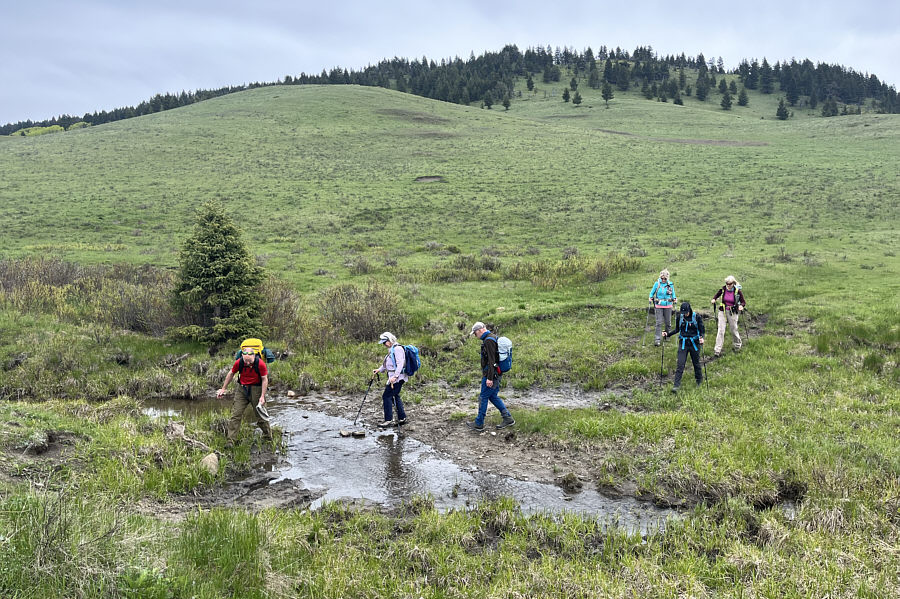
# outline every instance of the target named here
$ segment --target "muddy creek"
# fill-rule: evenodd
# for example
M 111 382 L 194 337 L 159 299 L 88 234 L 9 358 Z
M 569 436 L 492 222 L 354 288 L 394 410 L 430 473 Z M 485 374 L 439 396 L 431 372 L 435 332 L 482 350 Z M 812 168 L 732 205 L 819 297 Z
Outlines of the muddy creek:
M 630 531 L 645 534 L 663 528 L 667 518 L 679 518 L 678 512 L 659 508 L 632 498 L 611 499 L 587 487 L 575 493 L 568 493 L 558 486 L 481 471 L 476 464 L 456 463 L 432 447 L 414 438 L 414 431 L 392 428 L 384 430 L 369 426 L 354 425 L 352 420 L 306 409 L 289 400 L 277 401 L 267 404 L 272 423 L 282 429 L 285 455 L 267 466 L 278 476 L 271 483 L 289 480 L 301 482 L 308 490 L 321 495 L 310 507 L 315 510 L 325 502 L 353 500 L 388 507 L 396 507 L 416 496 L 430 496 L 439 510 L 464 509 L 486 499 L 509 497 L 514 499 L 525 513 L 550 512 L 575 512 L 606 520 Z M 223 408 L 223 402 L 148 402 L 145 413 L 158 418 L 176 418 L 183 411 Z M 365 437 L 342 437 L 342 431 L 365 431 Z M 508 451 L 508 447 L 498 444 L 495 451 Z

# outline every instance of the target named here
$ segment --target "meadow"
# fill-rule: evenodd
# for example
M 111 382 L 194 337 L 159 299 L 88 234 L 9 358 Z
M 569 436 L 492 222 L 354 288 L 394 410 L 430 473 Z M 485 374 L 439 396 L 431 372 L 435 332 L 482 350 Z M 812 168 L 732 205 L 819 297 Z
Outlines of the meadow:
M 559 83 L 530 93 L 523 90 L 509 111 L 456 106 L 381 89 L 346 86 L 283 86 L 251 90 L 140 118 L 37 137 L 0 137 L 0 217 L 4 222 L 0 304 L 2 492 L 0 507 L 0 590 L 13 597 L 424 596 L 630 596 L 891 597 L 900 594 L 900 407 L 898 243 L 900 239 L 900 116 L 871 114 L 824 118 L 799 108 L 788 122 L 775 120 L 776 98 L 751 92 L 749 106 L 722 111 L 715 92 L 705 104 L 687 96 L 683 107 L 617 91 L 607 110 L 598 92 L 581 85 L 582 105 L 561 102 Z M 265 292 L 270 345 L 287 354 L 272 366 L 276 388 L 360 392 L 381 348 L 326 309 L 349 288 L 382 311 L 342 314 L 375 330 L 382 324 L 423 349 L 425 366 L 407 395 L 413 412 L 450 394 L 476 396 L 478 346 L 462 342 L 471 323 L 481 319 L 516 343 L 511 389 L 537 392 L 562 386 L 618 391 L 615 410 L 511 407 L 524 442 L 595 452 L 601 456 L 587 483 L 685 507 L 686 519 L 644 539 L 584 517 L 525 517 L 509 502 L 486 503 L 470 512 L 443 514 L 418 497 L 401 513 L 372 513 L 335 505 L 319 511 L 198 510 L 172 523 L 136 506 L 211 490 L 225 481 L 199 471 L 196 452 L 162 442 L 159 427 L 134 407 L 157 396 L 201 398 L 220 383 L 231 354 L 165 338 L 166 295 L 196 208 L 205 199 L 218 199 L 244 231 L 244 239 L 273 278 Z M 709 391 L 688 381 L 677 396 L 660 376 L 660 349 L 641 345 L 647 293 L 661 268 L 671 269 L 678 294 L 704 312 L 726 274 L 736 275 L 747 297 L 751 335 L 744 349 L 708 364 Z M 184 417 L 189 429 L 219 450 L 222 414 Z M 60 459 L 41 462 L 28 452 L 49 432 L 64 440 Z M 225 473 L 245 471 L 254 442 L 249 436 L 225 461 Z

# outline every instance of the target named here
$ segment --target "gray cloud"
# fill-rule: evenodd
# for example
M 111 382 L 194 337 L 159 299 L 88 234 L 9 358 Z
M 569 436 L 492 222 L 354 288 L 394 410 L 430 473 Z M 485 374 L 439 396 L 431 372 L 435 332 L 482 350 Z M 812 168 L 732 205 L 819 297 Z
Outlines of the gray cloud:
M 632 50 L 637 45 L 651 45 L 659 54 L 681 53 L 723 57 L 729 69 L 745 58 L 768 58 L 770 62 L 793 58 L 842 64 L 857 71 L 873 73 L 892 84 L 900 83 L 900 7 L 867 0 L 855 3 L 852 10 L 837 1 L 787 3 L 769 1 L 723 6 L 692 0 L 676 3 L 653 0 L 633 6 L 610 2 L 462 1 L 450 3 L 427 0 L 378 3 L 345 0 L 329 3 L 249 2 L 234 0 L 159 1 L 137 4 L 98 0 L 77 3 L 38 0 L 5 4 L 0 10 L 5 35 L 0 36 L 0 123 L 42 119 L 66 113 L 75 115 L 139 103 L 155 94 L 279 79 L 287 74 L 317 73 L 335 66 L 358 68 L 394 56 L 417 58 L 463 57 L 515 43 L 521 48 L 537 45 L 566 45 L 580 49 L 604 45 Z

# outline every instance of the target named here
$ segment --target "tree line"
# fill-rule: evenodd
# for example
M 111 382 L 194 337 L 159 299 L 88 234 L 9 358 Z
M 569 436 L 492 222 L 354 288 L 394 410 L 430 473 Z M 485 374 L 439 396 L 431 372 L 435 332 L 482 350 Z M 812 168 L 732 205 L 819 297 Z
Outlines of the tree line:
M 639 86 L 644 94 L 661 99 L 660 90 L 678 102 L 681 93 L 696 92 L 697 100 L 704 100 L 710 88 L 715 88 L 715 76 L 727 74 L 722 57 L 706 59 L 702 53 L 692 58 L 684 54 L 659 57 L 650 46 L 638 46 L 633 52 L 601 46 L 596 53 L 589 47 L 582 52 L 570 48 L 528 47 L 523 54 L 515 45 L 508 45 L 498 52 L 489 52 L 463 60 L 458 57 L 437 62 L 424 56 L 420 59 L 391 58 L 355 71 L 338 67 L 315 74 L 286 75 L 281 81 L 233 86 L 175 94 L 158 94 L 134 107 L 125 107 L 75 116 L 65 115 L 41 121 L 27 120 L 0 126 L 0 134 L 7 135 L 24 128 L 57 126 L 67 127 L 81 121 L 94 125 L 145 115 L 248 89 L 277 85 L 319 84 L 377 86 L 443 101 L 467 105 L 479 101 L 487 108 L 499 101 L 508 107 L 518 78 L 526 77 L 529 91 L 534 89 L 534 76 L 539 76 L 545 84 L 559 81 L 564 70 L 586 78 L 589 88 L 602 89 L 605 83 L 623 90 Z M 790 106 L 796 106 L 803 97 L 812 109 L 820 102 L 836 105 L 859 105 L 870 98 L 873 110 L 885 113 L 900 113 L 900 97 L 896 89 L 872 74 L 865 74 L 840 66 L 795 59 L 770 65 L 764 57 L 762 61 L 744 59 L 731 73 L 738 76 L 745 88 L 773 94 L 776 84 Z M 698 71 L 694 89 L 685 84 L 685 69 Z

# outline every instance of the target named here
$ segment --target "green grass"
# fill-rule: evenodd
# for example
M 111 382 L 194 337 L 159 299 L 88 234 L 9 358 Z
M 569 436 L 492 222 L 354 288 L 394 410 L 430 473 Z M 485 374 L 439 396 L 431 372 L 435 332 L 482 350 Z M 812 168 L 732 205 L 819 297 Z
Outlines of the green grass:
M 683 108 L 618 91 L 606 110 L 597 91 L 580 86 L 583 106 L 565 104 L 539 86 L 505 111 L 456 106 L 374 88 L 289 86 L 253 90 L 150 116 L 47 136 L 0 138 L 0 208 L 8 260 L 49 254 L 84 265 L 127 263 L 172 268 L 200 201 L 220 196 L 266 268 L 299 292 L 300 322 L 272 332 L 271 344 L 294 354 L 272 366 L 272 379 L 279 389 L 313 385 L 359 392 L 381 353 L 372 341 L 324 335 L 322 299 L 336 284 L 385 285 L 400 297 L 399 338 L 423 348 L 424 365 L 409 396 L 422 403 L 439 402 L 449 393 L 476 393 L 478 344 L 464 335 L 474 320 L 487 321 L 515 342 L 513 388 L 625 389 L 612 410 L 523 409 L 511 404 L 521 434 L 536 443 L 561 444 L 600 456 L 593 484 L 636 488 L 639 495 L 696 506 L 686 519 L 644 542 L 578 516 L 525 518 L 504 504 L 441 516 L 420 500 L 403 516 L 359 514 L 336 505 L 316 514 L 289 512 L 255 515 L 225 510 L 197 513 L 164 536 L 161 522 L 142 516 L 75 552 L 84 530 L 109 530 L 109 507 L 90 514 L 82 506 L 117 501 L 125 514 L 136 499 L 188 492 L 221 481 L 203 479 L 192 452 L 163 443 L 160 428 L 134 412 L 133 396 L 201 396 L 221 383 L 231 354 L 134 333 L 135 313 L 164 310 L 165 276 L 148 283 L 9 284 L 0 291 L 0 391 L 6 401 L 0 416 L 7 490 L 0 513 L 0 589 L 24 596 L 188 596 L 715 596 L 897 596 L 900 493 L 898 320 L 900 116 L 868 114 L 824 119 L 800 110 L 788 122 L 774 120 L 777 97 L 750 92 L 750 107 L 721 111 L 715 91 L 704 104 L 686 96 Z M 743 352 L 708 364 L 709 391 L 687 379 L 677 397 L 659 380 L 660 349 L 641 345 L 647 293 L 661 268 L 670 269 L 679 296 L 703 310 L 728 273 L 742 282 L 754 328 Z M 46 430 L 75 434 L 74 460 L 55 472 L 36 471 L 14 454 Z M 47 479 L 68 495 L 56 506 L 67 518 L 48 521 L 55 496 L 14 481 Z M 638 260 L 606 278 L 592 278 L 596 262 L 613 254 Z M 217 448 L 223 439 L 212 431 L 220 413 L 191 422 L 192 431 Z M 800 500 L 794 519 L 771 507 L 789 498 Z M 666 375 L 673 370 L 674 349 L 667 343 Z M 216 539 L 242 539 L 220 552 Z M 444 182 L 416 183 L 419 176 L 442 176 Z

